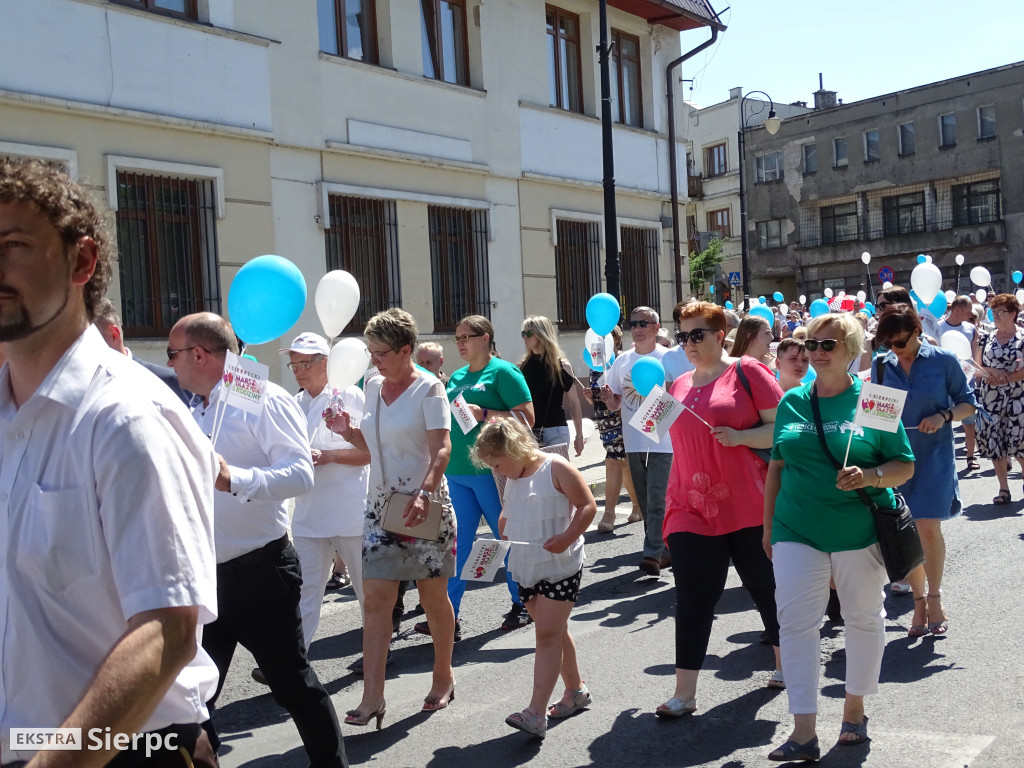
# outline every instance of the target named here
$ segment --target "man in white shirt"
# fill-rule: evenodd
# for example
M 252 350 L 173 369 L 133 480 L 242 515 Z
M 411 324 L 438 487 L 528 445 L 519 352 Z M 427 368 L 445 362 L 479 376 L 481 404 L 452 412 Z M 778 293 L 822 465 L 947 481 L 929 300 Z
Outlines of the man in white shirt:
M 235 335 L 227 321 L 211 312 L 185 316 L 172 327 L 167 354 L 182 386 L 198 395 L 192 413 L 204 433 L 212 435 L 218 411 L 224 410 L 214 447 L 219 464 L 214 497 L 219 616 L 204 634 L 203 645 L 220 670 L 222 684 L 238 642 L 252 653 L 278 703 L 292 714 L 313 768 L 347 766 L 336 713 L 329 696 L 309 664 L 303 639 L 299 606 L 301 571 L 296 551 L 289 541 L 286 500 L 308 493 L 313 487 L 313 468 L 305 417 L 294 398 L 278 385 L 268 382 L 259 414 L 221 403 L 226 351 L 239 352 Z M 210 725 L 211 739 L 217 747 L 216 733 Z M 211 710 L 220 690 L 220 686 L 210 702 Z
M 941 342 L 942 335 L 949 331 L 956 331 L 964 335 L 973 346 L 976 340 L 977 332 L 975 326 L 969 321 L 974 318 L 972 297 L 963 295 L 955 298 L 951 304 L 947 316 L 939 323 L 937 339 Z M 965 437 L 965 444 L 967 467 L 967 471 L 978 471 L 982 468 L 975 455 L 977 414 L 962 421 Z
M 292 524 L 294 544 L 303 572 L 300 606 L 304 639 L 308 650 L 318 624 L 323 597 L 323 583 L 333 566 L 333 558 L 336 551 L 346 564 L 359 605 L 363 604 L 362 563 L 362 537 L 368 485 L 370 453 L 354 446 L 326 427 L 323 414 L 328 407 L 340 408 L 348 413 L 353 424 L 358 427 L 364 404 L 363 391 L 354 385 L 334 396 L 328 384 L 328 343 L 322 336 L 308 332 L 296 337 L 288 349 L 289 367 L 302 390 L 295 397 L 305 414 L 315 476 L 313 490 L 296 498 Z
M 632 479 L 644 520 L 645 536 L 642 559 L 639 564 L 640 571 L 658 577 L 662 568 L 670 565 L 662 533 L 667 485 L 672 463 L 672 446 L 670 441 L 654 442 L 629 424 L 644 399 L 632 385 L 631 370 L 636 361 L 643 357 L 652 357 L 660 362 L 669 350 L 656 342 L 660 321 L 657 311 L 641 306 L 632 311 L 629 324 L 635 347 L 619 355 L 606 375 L 607 384 L 602 388 L 602 397 L 609 410 L 621 410 L 624 446 Z
M 36 161 L 0 160 L 0 333 L 9 361 L 0 371 L 0 754 L 3 765 L 117 767 L 139 764 L 158 736 L 162 750 L 149 756 L 164 766 L 217 766 L 216 756 L 200 724 L 209 717 L 205 703 L 217 683 L 217 670 L 199 645 L 205 625 L 216 617 L 212 509 L 216 463 L 209 445 L 179 400 L 156 377 L 108 348 L 90 321 L 109 281 L 114 254 L 88 193 L 62 173 Z M 80 728 L 81 751 L 43 751 L 12 733 L 12 728 Z M 116 735 L 134 747 L 118 754 Z

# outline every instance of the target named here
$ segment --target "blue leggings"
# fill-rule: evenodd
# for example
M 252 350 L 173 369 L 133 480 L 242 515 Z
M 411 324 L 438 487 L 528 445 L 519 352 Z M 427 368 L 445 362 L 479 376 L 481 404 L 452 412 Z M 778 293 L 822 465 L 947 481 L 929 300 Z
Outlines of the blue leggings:
M 447 591 L 456 616 L 458 618 L 462 598 L 466 589 L 466 582 L 459 577 L 472 549 L 481 516 L 485 518 L 495 538 L 499 540 L 498 521 L 502 508 L 492 474 L 482 475 L 447 475 L 448 487 L 457 522 L 456 576 L 449 579 Z M 508 572 L 506 555 L 506 580 L 513 604 L 520 605 L 518 586 Z

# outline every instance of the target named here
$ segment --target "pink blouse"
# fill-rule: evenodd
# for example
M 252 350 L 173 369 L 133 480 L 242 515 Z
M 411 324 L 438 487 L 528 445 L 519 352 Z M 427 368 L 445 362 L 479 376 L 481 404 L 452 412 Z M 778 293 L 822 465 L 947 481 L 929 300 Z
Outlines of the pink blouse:
M 767 464 L 745 446 L 724 447 L 703 423 L 687 410 L 677 418 L 670 431 L 674 457 L 667 493 L 663 532 L 665 539 L 670 533 L 685 532 L 708 536 L 721 535 L 762 524 Z M 756 426 L 760 419 L 758 411 L 776 409 L 783 393 L 770 370 L 764 364 L 745 356 L 742 363 L 753 397 L 748 396 L 737 375 L 734 364 L 715 380 L 701 387 L 693 387 L 693 372 L 689 372 L 676 379 L 669 388 L 670 393 L 709 424 L 743 430 Z

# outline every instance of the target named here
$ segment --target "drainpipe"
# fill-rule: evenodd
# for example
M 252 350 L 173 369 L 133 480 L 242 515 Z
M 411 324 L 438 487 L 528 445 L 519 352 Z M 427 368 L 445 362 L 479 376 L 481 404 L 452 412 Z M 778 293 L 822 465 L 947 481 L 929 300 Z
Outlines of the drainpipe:
M 680 231 L 678 217 L 678 193 L 674 101 L 673 71 L 686 61 L 716 42 L 719 31 L 717 27 L 712 27 L 712 35 L 710 39 L 671 62 L 666 69 L 668 120 L 668 130 L 671 208 L 673 236 L 673 255 L 675 267 L 676 287 L 676 302 L 682 302 L 682 262 L 680 250 Z

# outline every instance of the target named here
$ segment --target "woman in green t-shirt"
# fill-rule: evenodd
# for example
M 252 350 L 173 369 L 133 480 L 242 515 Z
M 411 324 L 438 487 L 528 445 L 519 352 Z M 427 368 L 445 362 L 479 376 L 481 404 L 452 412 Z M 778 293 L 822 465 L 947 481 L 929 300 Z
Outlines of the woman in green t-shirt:
M 454 340 L 460 355 L 468 364 L 452 374 L 447 385 L 449 403 L 461 395 L 478 423 L 467 434 L 454 422 L 451 432 L 451 457 L 445 474 L 457 522 L 456 575 L 449 580 L 448 592 L 456 617 L 455 638 L 461 639 L 460 605 L 467 584 L 459 576 L 472 548 L 481 517 L 486 520 L 495 538 L 500 539 L 498 528 L 501 504 L 492 473 L 473 464 L 470 458 L 470 450 L 481 430 L 481 424 L 492 418 L 516 415 L 532 427 L 534 420 L 534 411 L 528 386 L 520 370 L 514 365 L 497 356 L 491 322 L 481 315 L 469 315 L 457 324 Z M 526 626 L 531 620 L 519 596 L 518 587 L 506 568 L 506 578 L 512 604 L 500 627 L 506 631 Z M 428 622 L 420 622 L 413 627 L 417 632 L 430 635 Z
M 774 446 L 766 480 L 763 546 L 774 564 L 782 662 L 795 727 L 788 741 L 768 755 L 774 761 L 816 760 L 821 755 L 815 730 L 820 669 L 820 622 L 828 600 L 830 579 L 834 581 L 841 601 L 845 628 L 847 664 L 846 692 L 839 745 L 859 744 L 867 740 L 867 718 L 864 712 L 864 696 L 877 692 L 884 643 L 883 592 L 886 574 L 878 548 L 873 518 L 855 491 L 863 488 L 877 504 L 893 506 L 893 489 L 913 476 L 914 458 L 902 423 L 895 434 L 852 424 L 863 382 L 846 370 L 864 350 L 864 330 L 849 313 L 821 315 L 809 322 L 805 344 L 817 376 L 815 382 L 788 391 L 779 404 L 775 423 Z M 827 450 L 840 462 L 850 444 L 845 468 L 838 470 L 821 446 L 813 408 L 817 401 Z

